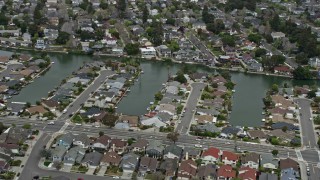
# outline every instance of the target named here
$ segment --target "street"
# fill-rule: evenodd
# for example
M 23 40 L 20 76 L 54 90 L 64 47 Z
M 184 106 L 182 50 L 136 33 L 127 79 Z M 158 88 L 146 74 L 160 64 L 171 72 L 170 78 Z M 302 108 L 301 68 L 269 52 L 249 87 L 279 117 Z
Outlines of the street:
M 181 113 L 185 115 L 181 117 L 181 122 L 176 129 L 180 134 L 187 134 L 189 130 L 190 123 L 192 122 L 194 114 L 196 109 L 197 103 L 199 99 L 201 96 L 202 90 L 205 86 L 205 84 L 203 83 L 195 83 L 191 84 L 192 88 L 187 102 L 186 103 L 185 109 L 185 113 Z
M 191 42 L 193 44 L 199 49 L 208 60 L 210 62 L 215 62 L 216 58 L 215 57 L 210 50 L 208 50 L 204 44 L 193 34 L 194 33 L 190 31 L 189 34 L 190 32 L 190 34 L 188 38 Z

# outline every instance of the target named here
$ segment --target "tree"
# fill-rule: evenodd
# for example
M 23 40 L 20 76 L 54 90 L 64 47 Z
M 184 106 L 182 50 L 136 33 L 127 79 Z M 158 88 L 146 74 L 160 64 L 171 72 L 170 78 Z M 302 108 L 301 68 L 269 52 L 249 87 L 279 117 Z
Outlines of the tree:
M 40 151 L 40 156 L 46 159 L 50 158 L 52 154 L 53 153 L 49 150 L 44 148 Z
M 294 79 L 303 80 L 312 79 L 312 75 L 309 69 L 301 66 L 299 66 L 293 71 L 292 75 L 293 74 Z
M 178 72 L 176 78 L 175 76 L 174 80 L 179 82 L 183 84 L 187 82 L 187 80 L 182 72 Z
M 4 25 L 4 26 L 8 25 L 8 18 L 6 17 L 4 12 L 1 12 L 0 15 L 0 25 Z
M 146 23 L 149 15 L 149 11 L 146 5 L 144 5 L 143 10 L 143 15 L 142 19 L 143 23 Z
M 275 156 L 277 156 L 279 152 L 278 150 L 272 150 L 272 154 Z
M 177 132 L 172 132 L 167 134 L 167 139 L 173 142 L 174 143 L 177 141 L 180 134 Z
M 59 44 L 63 45 L 66 44 L 66 43 L 69 39 L 70 34 L 66 32 L 60 31 L 58 34 L 58 36 L 56 40 L 56 43 Z
M 117 7 L 120 12 L 119 15 L 120 13 L 120 17 L 123 17 L 126 9 L 127 4 L 126 6 L 126 0 L 119 0 L 118 2 L 118 6 Z
M 283 132 L 287 132 L 288 128 L 287 126 L 283 126 L 282 129 Z
M 163 95 L 160 91 L 156 93 L 155 96 L 155 100 L 157 101 L 161 101 L 163 97 Z
M 235 45 L 235 40 L 234 36 L 228 35 L 223 35 L 221 41 L 222 39 L 223 44 L 226 45 L 234 47 Z
M 262 48 L 259 48 L 255 50 L 255 57 L 259 57 L 263 56 L 267 54 L 267 51 L 266 50 Z
M 279 88 L 277 84 L 273 84 L 271 88 L 271 91 L 274 93 L 278 93 L 279 92 Z
M 259 45 L 261 41 L 262 38 L 261 35 L 257 34 L 249 34 L 248 39 L 249 40 Z
M 314 90 L 312 90 L 307 93 L 307 97 L 311 99 L 311 98 L 315 98 L 316 96 L 316 91 Z
M 99 137 L 103 136 L 104 134 L 104 132 L 102 131 L 99 132 Z
M 115 123 L 118 119 L 118 116 L 112 114 L 108 114 L 102 119 L 102 123 L 107 126 L 110 127 L 114 127 Z
M 129 43 L 125 45 L 124 50 L 128 55 L 135 55 L 139 54 L 139 44 L 135 44 Z

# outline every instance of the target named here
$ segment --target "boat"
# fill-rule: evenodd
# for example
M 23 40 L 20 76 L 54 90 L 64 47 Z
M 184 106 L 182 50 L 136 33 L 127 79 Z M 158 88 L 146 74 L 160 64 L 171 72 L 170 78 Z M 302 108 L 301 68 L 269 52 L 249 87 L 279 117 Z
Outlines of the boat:
M 265 115 L 265 112 L 262 112 L 262 115 Z
M 232 92 L 236 92 L 233 88 Z
M 166 86 L 166 84 L 164 83 L 161 85 Z
M 269 73 L 266 73 L 267 76 L 269 76 Z
M 141 71 L 141 74 L 144 74 L 144 71 Z
M 265 122 L 265 119 L 262 119 L 262 122 Z
M 130 92 L 132 90 L 128 89 L 127 88 L 127 92 Z
M 147 110 L 150 111 L 150 107 L 148 107 Z
M 154 103 L 155 102 L 150 102 L 150 105 L 153 105 Z
M 51 64 L 54 64 L 56 62 L 51 62 Z

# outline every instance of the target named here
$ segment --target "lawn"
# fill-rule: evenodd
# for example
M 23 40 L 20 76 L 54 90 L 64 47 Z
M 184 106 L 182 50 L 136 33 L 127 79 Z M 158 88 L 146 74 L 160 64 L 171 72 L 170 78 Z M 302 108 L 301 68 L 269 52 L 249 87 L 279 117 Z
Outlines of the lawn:
M 116 166 L 109 166 L 106 172 L 107 175 L 114 176 L 121 176 L 122 174 L 123 173 L 119 171 L 121 170 Z
M 45 161 L 44 164 L 44 166 L 48 167 L 51 162 L 52 161 Z

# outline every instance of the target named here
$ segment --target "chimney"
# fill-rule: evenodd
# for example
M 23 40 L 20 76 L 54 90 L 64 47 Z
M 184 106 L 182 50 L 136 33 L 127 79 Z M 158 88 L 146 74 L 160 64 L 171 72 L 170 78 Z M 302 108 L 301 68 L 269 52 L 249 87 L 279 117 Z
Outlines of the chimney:
M 186 152 L 185 159 L 188 160 L 188 152 Z
M 115 153 L 115 144 L 114 145 L 113 143 L 112 148 Z

